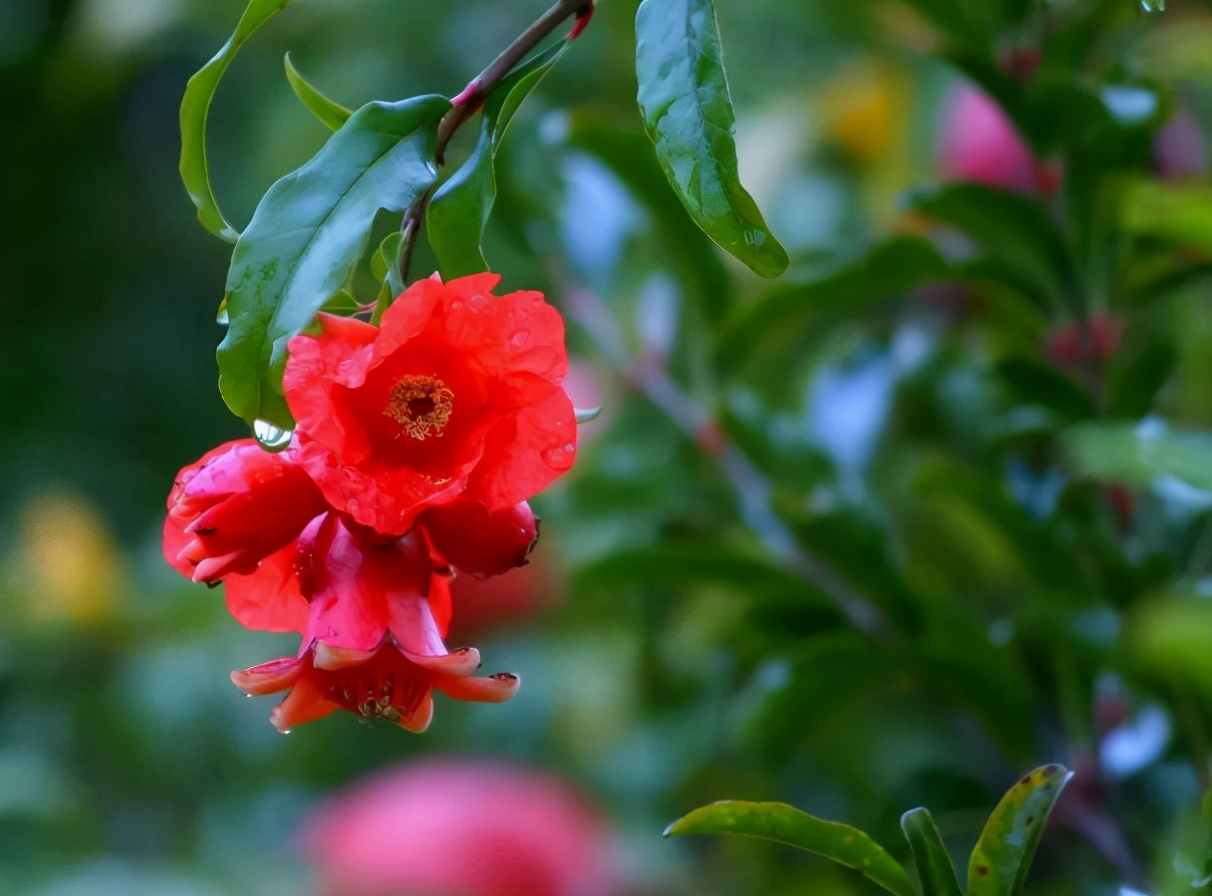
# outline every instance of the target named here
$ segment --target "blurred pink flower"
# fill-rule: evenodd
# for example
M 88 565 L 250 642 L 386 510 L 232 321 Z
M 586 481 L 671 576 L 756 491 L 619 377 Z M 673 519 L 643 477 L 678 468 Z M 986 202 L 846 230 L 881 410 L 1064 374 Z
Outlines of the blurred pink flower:
M 949 96 L 944 115 L 939 156 L 940 171 L 948 179 L 973 181 L 1003 189 L 1027 192 L 1038 188 L 1036 164 L 1032 153 L 1000 106 L 985 93 L 970 85 L 962 85 Z
M 1154 157 L 1159 173 L 1166 178 L 1201 177 L 1208 169 L 1208 144 L 1198 120 L 1185 110 L 1179 110 L 1154 137 Z
M 420 762 L 378 773 L 320 805 L 302 826 L 301 846 L 316 872 L 317 892 L 323 896 L 609 896 L 617 892 L 607 866 L 607 839 L 597 814 L 581 794 L 552 774 L 480 760 L 443 759 Z

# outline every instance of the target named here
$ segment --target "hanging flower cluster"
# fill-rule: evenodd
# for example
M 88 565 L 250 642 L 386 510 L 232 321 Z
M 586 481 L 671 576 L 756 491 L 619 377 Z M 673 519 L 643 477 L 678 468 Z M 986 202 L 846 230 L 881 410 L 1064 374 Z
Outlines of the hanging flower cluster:
M 286 401 L 298 425 L 288 449 L 274 455 L 249 438 L 223 444 L 181 471 L 169 496 L 163 548 L 169 564 L 194 581 L 225 585 L 228 608 L 240 623 L 253 630 L 298 632 L 303 638 L 298 654 L 232 673 L 234 683 L 248 694 L 288 693 L 270 717 L 280 731 L 342 709 L 423 732 L 431 720 L 434 689 L 459 700 L 503 702 L 517 690 L 518 678 L 509 674 L 474 677 L 481 660 L 475 648 L 448 650 L 443 641 L 453 613 L 449 583 L 456 572 L 487 578 L 524 564 L 537 536 L 537 523 L 526 501 L 571 467 L 576 452 L 576 413 L 561 384 L 568 369 L 562 318 L 536 291 L 493 295 L 499 276 L 481 273 L 443 283 L 436 277 L 411 285 L 384 314 L 379 327 L 355 319 L 319 314 L 318 333 L 293 337 L 283 382 Z

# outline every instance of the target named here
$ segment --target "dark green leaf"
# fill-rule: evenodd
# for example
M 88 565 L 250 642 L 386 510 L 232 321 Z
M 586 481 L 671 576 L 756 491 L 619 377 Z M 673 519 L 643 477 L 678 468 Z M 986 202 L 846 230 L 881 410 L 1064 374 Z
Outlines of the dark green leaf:
M 1138 418 L 1144 416 L 1152 409 L 1155 397 L 1173 373 L 1177 360 L 1177 353 L 1171 344 L 1155 342 L 1145 346 L 1122 366 L 1112 370 L 1109 376 L 1109 398 L 1107 412 L 1109 416 Z
M 638 100 L 645 125 L 667 179 L 693 219 L 714 241 L 761 276 L 771 278 L 783 273 L 789 262 L 787 254 L 768 229 L 759 209 L 740 183 L 733 129 L 736 122 L 728 89 L 713 0 L 643 0 L 636 17 Z
M 905 813 L 901 819 L 901 827 L 911 847 L 923 891 L 931 896 L 963 896 L 952 860 L 947 852 L 940 833 L 928 810 L 924 808 L 916 808 Z
M 199 221 L 212 233 L 230 242 L 236 242 L 240 234 L 223 216 L 211 187 L 206 150 L 206 124 L 210 105 L 216 89 L 225 71 L 243 44 L 262 24 L 286 7 L 291 0 L 250 0 L 231 37 L 208 63 L 190 78 L 181 102 L 179 115 L 182 144 L 179 167 L 181 178 L 191 199 L 197 208 Z
M 433 197 L 426 215 L 428 237 L 444 277 L 451 278 L 489 270 L 481 249 L 482 234 L 496 198 L 495 157 L 510 122 L 523 100 L 555 64 L 569 43 L 562 41 L 521 65 L 489 93 L 482 112 L 480 137 L 472 155 L 442 186 Z
M 293 425 L 280 390 L 287 340 L 308 325 L 318 308 L 345 285 L 361 257 L 377 210 L 403 211 L 433 184 L 437 120 L 451 107 L 444 97 L 426 96 L 394 103 L 373 102 L 359 109 L 302 168 L 275 183 L 262 200 L 234 252 L 227 280 L 230 326 L 218 352 L 221 394 L 234 413 L 248 421 L 261 419 L 286 429 Z
M 898 236 L 876 246 L 860 259 L 821 279 L 808 283 L 779 286 L 742 308 L 726 326 L 720 342 L 724 363 L 741 360 L 766 333 L 796 326 L 800 320 L 827 308 L 860 309 L 865 303 L 902 295 L 917 287 L 948 279 L 949 268 L 930 242 L 919 237 Z
M 986 46 L 989 42 L 989 38 L 968 13 L 961 0 L 902 0 L 905 4 L 915 10 L 943 34 L 952 40 L 964 44 L 979 46 Z
M 930 191 L 919 192 L 912 199 L 913 206 L 932 219 L 948 224 L 965 233 L 984 248 L 991 256 L 1002 258 L 1019 268 L 1024 278 L 1028 278 L 1043 295 L 1059 300 L 1074 287 L 1075 278 L 1070 257 L 1062 237 L 1042 204 L 1034 199 L 973 183 L 955 183 Z
M 825 857 L 856 870 L 886 890 L 899 896 L 915 896 L 914 889 L 904 869 L 880 846 L 861 830 L 844 824 L 821 820 L 785 804 L 769 802 L 721 801 L 694 810 L 668 827 L 664 835 L 709 834 L 730 834 L 756 837 L 791 845 Z
M 343 316 L 350 316 L 359 310 L 359 304 L 353 293 L 343 289 L 331 297 L 321 306 L 321 310 L 327 313 Z
M 1061 441 L 1071 464 L 1078 474 L 1105 481 L 1147 487 L 1159 476 L 1173 476 L 1195 487 L 1212 492 L 1212 433 L 1201 432 L 1152 431 L 1134 422 L 1099 420 L 1079 424 L 1071 427 L 1062 434 Z
M 284 59 L 285 70 L 287 78 L 293 91 L 306 108 L 310 111 L 326 126 L 334 132 L 338 129 L 352 116 L 352 111 L 330 99 L 304 79 L 294 66 L 288 52 Z
M 1052 764 L 1035 769 L 1015 784 L 1005 795 L 987 821 L 970 858 L 968 881 L 968 896 L 1017 896 L 1021 893 L 1049 814 L 1072 773 L 1059 764 Z
M 1061 371 L 1044 363 L 1026 358 L 1013 357 L 999 362 L 994 369 L 998 377 L 1018 402 L 1036 405 L 1050 409 L 1064 421 L 1076 421 L 1093 415 L 1095 409 L 1092 397 L 1086 389 Z

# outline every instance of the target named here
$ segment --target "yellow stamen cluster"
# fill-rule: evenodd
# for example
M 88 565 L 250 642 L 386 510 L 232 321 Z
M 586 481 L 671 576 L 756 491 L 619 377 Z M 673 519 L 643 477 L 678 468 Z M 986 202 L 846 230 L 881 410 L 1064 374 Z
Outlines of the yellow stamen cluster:
M 429 436 L 440 437 L 452 414 L 454 394 L 441 379 L 432 376 L 418 375 L 407 375 L 400 379 L 392 389 L 383 414 L 402 426 L 401 435 L 405 435 L 423 442 Z

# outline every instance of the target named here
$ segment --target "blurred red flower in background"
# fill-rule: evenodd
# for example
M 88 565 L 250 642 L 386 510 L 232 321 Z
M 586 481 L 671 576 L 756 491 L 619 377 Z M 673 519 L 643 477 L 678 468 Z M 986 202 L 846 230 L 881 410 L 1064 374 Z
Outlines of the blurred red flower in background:
M 320 314 L 321 333 L 293 337 L 284 378 L 285 397 L 296 419 L 301 461 L 332 505 L 380 533 L 403 535 L 423 510 L 462 498 L 482 503 L 488 510 L 501 510 L 528 499 L 570 468 L 575 457 L 576 425 L 573 406 L 561 385 L 567 370 L 563 320 L 538 292 L 524 291 L 497 297 L 490 292 L 500 279 L 496 274 L 479 274 L 443 283 L 435 277 L 412 284 L 386 312 L 379 328 L 353 319 Z
M 449 759 L 421 762 L 377 774 L 320 805 L 305 822 L 300 835 L 302 850 L 316 872 L 319 896 L 609 896 L 620 891 L 610 874 L 607 835 L 596 811 L 582 794 L 554 775 L 483 761 Z
M 948 99 L 944 115 L 939 156 L 940 169 L 947 179 L 968 180 L 1003 189 L 1026 192 L 1037 189 L 1040 185 L 1035 157 L 1001 107 L 985 93 L 967 84 L 957 88 Z

